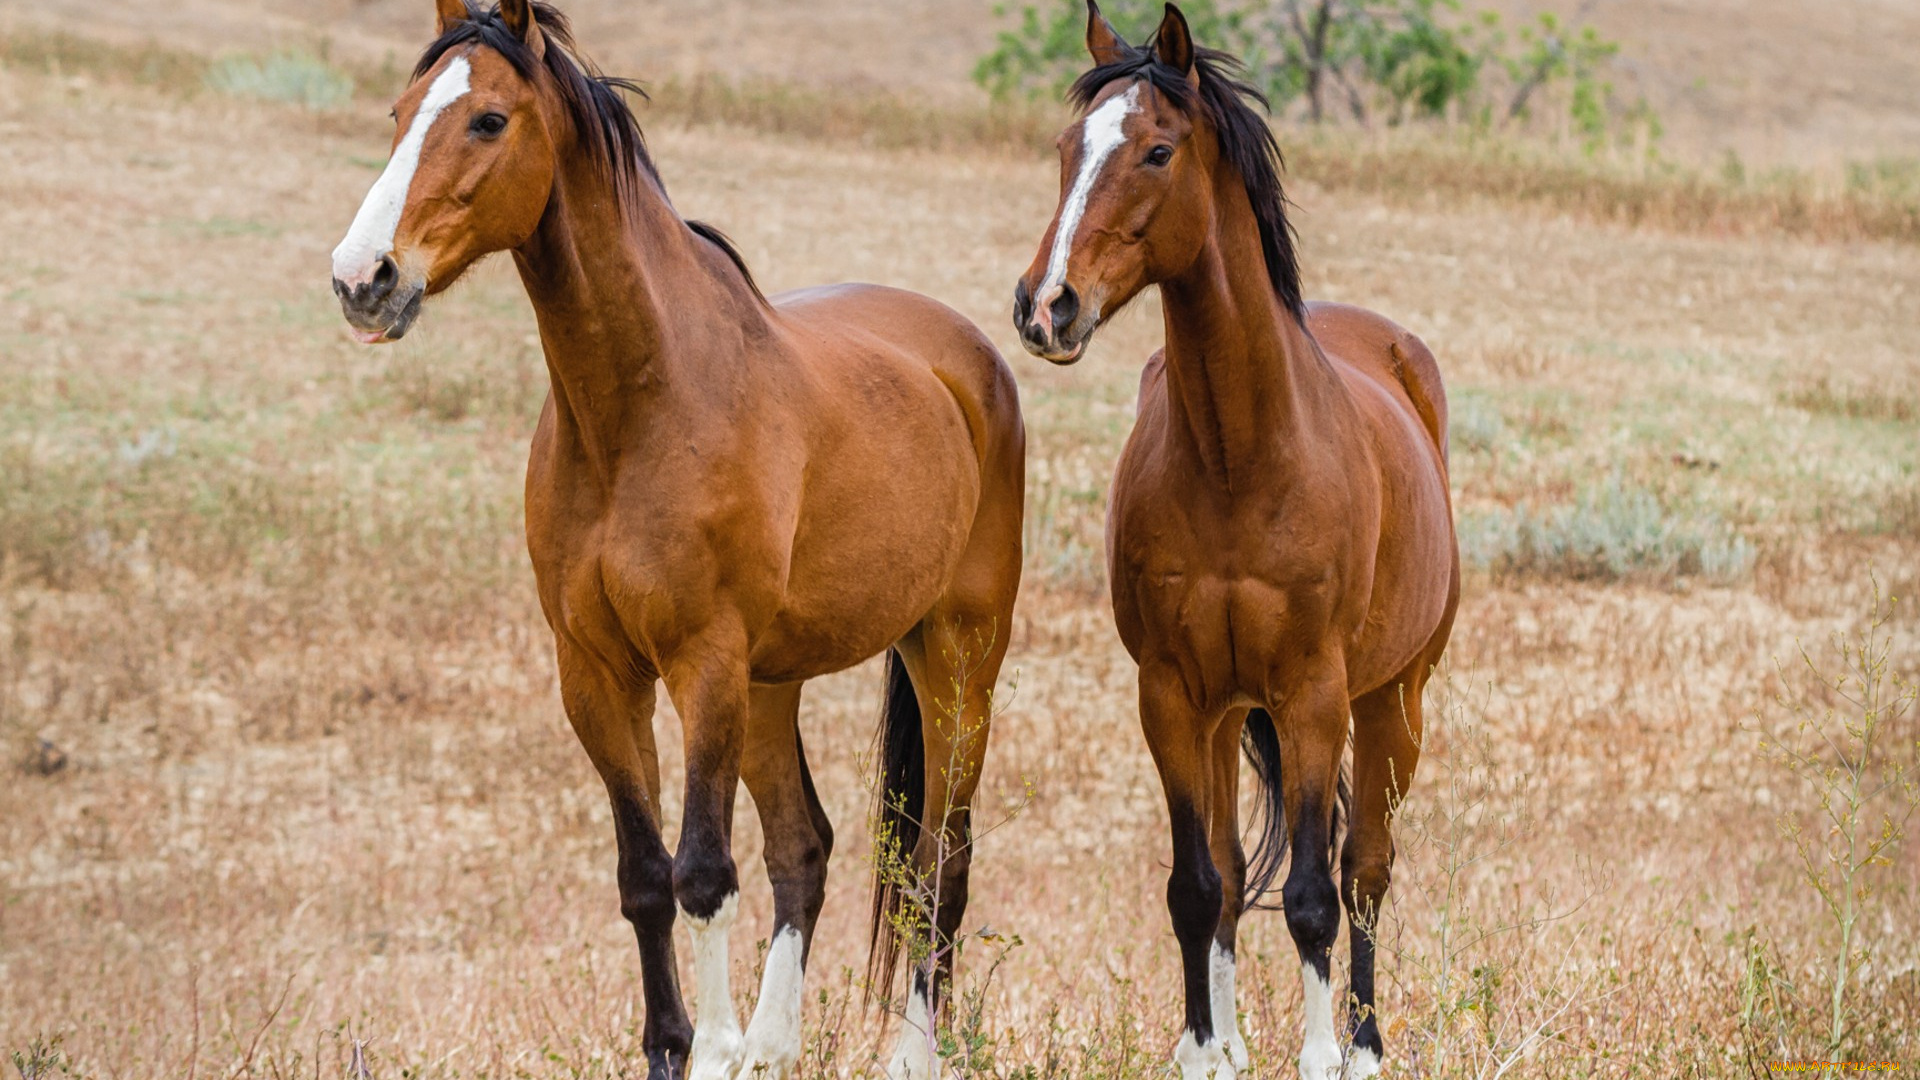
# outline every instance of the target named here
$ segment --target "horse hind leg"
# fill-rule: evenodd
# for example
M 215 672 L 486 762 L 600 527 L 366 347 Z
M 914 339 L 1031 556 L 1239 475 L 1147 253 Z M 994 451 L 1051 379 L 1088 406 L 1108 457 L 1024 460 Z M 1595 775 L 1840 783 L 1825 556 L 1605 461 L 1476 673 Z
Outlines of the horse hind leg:
M 774 923 L 757 1003 L 745 1034 L 741 1076 L 783 1080 L 800 1056 L 805 964 L 824 896 L 832 834 L 808 773 L 797 725 L 801 683 L 753 687 L 749 693 L 749 723 L 741 774 L 759 812 L 765 838 L 765 861 L 774 896 Z
M 1392 819 L 1416 772 L 1421 748 L 1423 687 L 1427 677 L 1424 656 L 1413 670 L 1354 701 L 1354 812 L 1341 857 L 1341 893 L 1349 916 L 1353 1010 L 1348 1022 L 1351 1044 L 1345 1075 L 1350 1080 L 1375 1076 L 1380 1072 L 1384 1049 L 1375 1008 L 1376 921 L 1389 888 L 1394 851 Z
M 934 1074 L 933 1033 L 952 974 L 953 946 L 968 904 L 972 850 L 971 804 L 983 770 L 991 726 L 994 690 L 1007 649 L 1013 586 L 989 591 L 971 604 L 962 596 L 945 598 L 897 648 L 920 710 L 921 770 L 917 836 L 902 851 L 908 873 L 932 887 L 933 911 L 917 913 L 930 925 L 913 926 L 913 933 L 925 936 L 911 954 L 920 960 L 911 972 L 902 1032 L 888 1065 L 888 1075 L 896 1080 L 925 1080 Z

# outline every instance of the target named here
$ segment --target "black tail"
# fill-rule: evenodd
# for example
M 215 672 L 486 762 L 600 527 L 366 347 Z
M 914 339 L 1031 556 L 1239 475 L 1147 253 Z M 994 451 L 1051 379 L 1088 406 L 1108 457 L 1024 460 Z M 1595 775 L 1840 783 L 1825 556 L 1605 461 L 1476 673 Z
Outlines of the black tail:
M 1242 907 L 1246 910 L 1278 908 L 1277 904 L 1259 904 L 1260 897 L 1270 890 L 1287 861 L 1290 837 L 1285 817 L 1280 744 L 1273 720 L 1268 710 L 1255 708 L 1248 712 L 1242 732 L 1242 748 L 1259 781 L 1260 798 L 1255 823 L 1256 842 L 1249 858 Z M 1336 865 L 1351 800 L 1348 766 L 1344 754 L 1337 783 L 1332 828 L 1329 835 L 1329 857 Z
M 875 871 L 868 982 L 869 997 L 877 986 L 885 993 L 893 984 L 901 945 L 891 922 L 903 899 L 899 893 L 901 867 L 908 865 L 920 838 L 925 794 L 925 749 L 920 706 L 903 662 L 896 650 L 889 652 L 886 663 L 886 687 L 877 739 L 881 784 L 874 813 Z

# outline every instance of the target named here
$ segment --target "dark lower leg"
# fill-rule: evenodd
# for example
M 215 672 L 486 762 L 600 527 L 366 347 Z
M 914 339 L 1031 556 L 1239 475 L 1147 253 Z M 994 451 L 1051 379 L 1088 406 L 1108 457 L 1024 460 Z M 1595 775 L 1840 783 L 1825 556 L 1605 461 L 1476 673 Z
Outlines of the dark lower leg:
M 1186 1007 L 1186 1028 L 1197 1044 L 1204 1045 L 1214 1041 L 1215 1028 L 1212 1014 L 1211 955 L 1222 912 L 1222 881 L 1210 854 L 1206 828 L 1195 809 L 1190 805 L 1172 808 L 1174 858 L 1167 886 L 1167 901 L 1174 932 L 1181 948 Z
M 636 795 L 624 794 L 611 798 L 619 850 L 618 879 L 623 916 L 634 926 L 641 960 L 646 1017 L 641 1043 L 647 1058 L 649 1080 L 676 1080 L 685 1075 L 692 1034 L 679 986 L 673 941 L 675 903 L 672 887 L 672 864 L 657 827 Z

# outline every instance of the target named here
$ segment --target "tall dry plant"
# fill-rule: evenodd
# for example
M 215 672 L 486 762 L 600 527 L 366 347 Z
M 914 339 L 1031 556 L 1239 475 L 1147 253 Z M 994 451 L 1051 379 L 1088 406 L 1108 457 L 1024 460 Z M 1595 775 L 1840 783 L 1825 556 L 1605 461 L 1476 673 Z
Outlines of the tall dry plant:
M 1503 765 L 1481 709 L 1471 708 L 1449 673 L 1434 682 L 1424 730 L 1427 742 L 1444 733 L 1448 752 L 1428 755 L 1423 779 L 1410 803 L 1395 795 L 1395 874 L 1384 909 L 1357 920 L 1352 932 L 1372 935 L 1393 993 L 1386 1026 L 1408 1077 L 1487 1078 L 1543 1072 L 1545 1055 L 1571 1052 L 1560 1040 L 1570 1018 L 1599 1004 L 1602 973 L 1583 963 L 1584 950 L 1576 947 L 1590 927 L 1573 920 L 1607 885 L 1595 867 L 1582 867 L 1583 893 L 1568 899 L 1551 889 L 1535 896 L 1514 885 L 1529 876 L 1529 842 L 1536 832 L 1534 788 L 1527 772 Z
M 947 938 L 936 926 L 945 869 L 954 859 L 969 855 L 978 842 L 1016 819 L 1033 800 L 1030 783 L 1007 813 L 982 827 L 968 818 L 961 836 L 944 827 L 954 809 L 951 803 L 934 808 L 918 826 L 921 837 L 933 836 L 934 851 L 927 868 L 915 868 L 913 857 L 875 816 L 874 857 L 880 878 L 902 901 L 889 915 L 890 930 L 901 941 L 907 961 L 907 993 L 918 981 L 937 988 L 942 968 L 950 968 L 971 941 L 991 951 L 983 969 L 964 985 L 950 984 L 936 991 L 943 1004 L 921 1032 L 935 1080 L 949 1070 L 958 1077 L 995 1075 L 999 1040 L 988 1025 L 986 1013 L 991 982 L 1010 953 L 1024 944 L 1018 935 L 1005 934 L 984 926 Z M 968 717 L 963 710 L 964 690 L 979 669 L 976 657 L 989 655 L 991 642 L 979 642 L 955 658 L 951 685 L 921 705 L 948 734 L 949 758 L 944 764 L 948 792 L 961 783 L 972 766 L 961 752 L 974 738 L 985 738 L 992 720 L 1006 704 L 996 694 L 990 695 L 986 716 Z M 888 1009 L 904 1024 L 912 1024 L 903 1002 L 888 1001 Z M 895 807 L 910 822 L 917 807 Z M 1009 681 L 1009 695 L 1017 692 L 1018 672 Z
M 1799 879 L 1810 889 L 1833 936 L 1831 959 L 1822 967 L 1825 1053 L 1837 1056 L 1850 1035 L 1850 1020 L 1859 1007 L 1852 997 L 1861 972 L 1875 961 L 1885 943 L 1872 934 L 1866 918 L 1878 893 L 1877 883 L 1903 854 L 1907 826 L 1920 804 L 1920 779 L 1914 767 L 1920 741 L 1901 747 L 1912 735 L 1902 735 L 1897 724 L 1913 710 L 1920 688 L 1893 669 L 1897 598 L 1884 595 L 1876 576 L 1864 624 L 1856 632 L 1835 632 L 1831 641 L 1837 667 L 1825 667 L 1802 646 L 1799 650 L 1799 694 L 1782 694 L 1778 700 L 1793 724 L 1761 739 L 1761 753 L 1796 778 L 1808 801 L 1776 814 L 1777 830 L 1795 854 Z M 1782 668 L 1782 680 L 1794 687 L 1794 673 Z

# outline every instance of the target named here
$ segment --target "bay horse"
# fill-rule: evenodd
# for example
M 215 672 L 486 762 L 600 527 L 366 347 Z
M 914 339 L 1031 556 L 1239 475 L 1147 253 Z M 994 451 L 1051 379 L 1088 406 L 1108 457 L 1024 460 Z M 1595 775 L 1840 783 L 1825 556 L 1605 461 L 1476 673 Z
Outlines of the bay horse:
M 1006 362 L 980 330 L 949 308 L 910 292 L 847 284 L 764 297 L 723 235 L 673 210 L 622 88 L 579 56 L 562 13 L 541 2 L 506 0 L 486 11 L 460 0 L 436 0 L 438 29 L 396 106 L 392 155 L 333 256 L 333 285 L 354 334 L 370 344 L 402 338 L 423 306 L 486 254 L 510 250 L 534 310 L 551 384 L 532 442 L 526 485 L 526 536 L 543 612 L 553 631 L 563 708 L 611 798 L 620 907 L 638 937 L 646 1012 L 642 1041 L 652 1080 L 785 1076 L 800 1054 L 805 962 L 823 901 L 833 833 L 807 765 L 797 718 L 804 681 L 889 652 L 881 744 L 880 824 L 921 874 L 939 859 L 935 926 L 951 939 L 967 903 L 969 809 L 986 747 L 991 693 L 1004 656 L 1021 567 L 1025 435 L 1016 387 Z M 727 934 L 738 909 L 731 817 L 742 780 L 761 815 L 775 915 L 759 998 L 743 1035 L 730 998 Z M 685 806 L 677 850 L 670 858 L 662 834 L 660 767 L 652 721 L 662 681 L 684 727 Z M 889 983 L 899 944 L 891 930 L 900 890 L 876 882 L 875 958 Z M 676 908 L 690 927 L 698 1023 L 689 1027 L 672 944 Z M 917 974 L 907 999 L 908 1029 L 937 1017 L 945 971 Z M 931 1074 L 925 1030 L 903 1030 L 888 1071 L 912 1078 Z
M 1281 899 L 1302 966 L 1305 1034 L 1298 1067 L 1306 1080 L 1376 1075 L 1383 1049 L 1374 1009 L 1374 942 L 1368 930 L 1387 891 L 1393 854 L 1391 815 L 1414 775 L 1421 744 L 1421 690 L 1446 646 L 1460 591 L 1446 457 L 1446 402 L 1436 361 L 1417 337 L 1377 314 L 1350 306 L 1304 303 L 1274 136 L 1230 55 L 1196 45 L 1182 12 L 1170 4 L 1153 39 L 1138 48 L 1125 42 L 1089 0 L 1086 44 L 1096 65 L 1072 87 L 1081 117 L 1061 135 L 1061 203 L 1015 293 L 1014 320 L 1027 350 L 1059 365 L 1078 361 L 1095 329 L 1150 285 L 1161 289 L 1166 345 L 1144 367 L 1135 426 L 1116 466 L 1106 531 L 1109 580 L 1119 635 L 1139 666 L 1139 714 L 1169 809 L 1173 855 L 1166 896 L 1183 963 L 1186 1029 L 1174 1055 L 1184 1079 L 1229 1078 L 1249 1066 L 1235 1011 L 1236 924 L 1289 861 Z M 1344 1055 L 1333 1017 L 1329 967 L 1344 904 L 1350 924 L 1352 1003 Z M 1267 828 L 1250 865 L 1238 831 L 1238 751 L 1254 761 Z M 1351 812 L 1336 889 L 1331 869 L 1344 754 L 1352 742 Z

